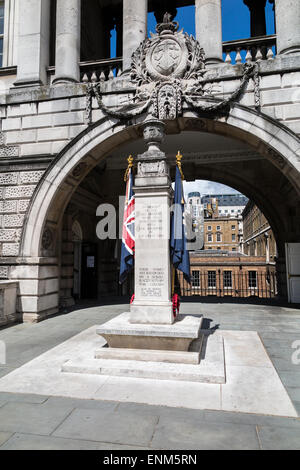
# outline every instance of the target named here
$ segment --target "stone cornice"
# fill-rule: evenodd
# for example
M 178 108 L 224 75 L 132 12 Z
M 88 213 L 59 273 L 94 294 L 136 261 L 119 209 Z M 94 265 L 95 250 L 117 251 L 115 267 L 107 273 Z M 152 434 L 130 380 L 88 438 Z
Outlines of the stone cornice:
M 196 152 L 184 153 L 184 164 L 186 165 L 190 163 L 203 164 L 207 164 L 224 162 L 226 163 L 242 161 L 259 160 L 264 158 L 257 153 L 252 151 L 226 151 L 224 152 L 210 152 L 204 153 Z M 123 157 L 112 157 L 107 158 L 107 169 L 126 169 L 126 163 Z M 175 158 L 174 154 L 167 154 L 167 160 L 170 165 L 175 165 Z

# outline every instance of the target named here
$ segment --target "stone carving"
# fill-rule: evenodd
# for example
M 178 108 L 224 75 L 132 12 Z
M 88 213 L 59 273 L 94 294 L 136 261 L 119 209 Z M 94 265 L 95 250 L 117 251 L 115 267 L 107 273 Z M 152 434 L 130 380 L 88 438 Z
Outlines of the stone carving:
M 174 119 L 182 114 L 182 95 L 180 85 L 176 82 L 163 82 L 158 85 L 155 90 L 152 96 L 153 111 L 153 115 L 162 120 L 169 120 Z
M 184 101 L 192 108 L 200 113 L 216 113 L 229 111 L 231 103 L 238 100 L 242 94 L 250 78 L 256 73 L 255 80 L 257 85 L 257 77 L 258 70 L 255 64 L 245 64 L 242 79 L 236 90 L 228 97 L 222 100 L 214 97 L 219 77 L 211 77 L 205 66 L 205 53 L 200 44 L 191 36 L 178 30 L 178 23 L 170 21 L 170 15 L 166 14 L 162 23 L 158 24 L 156 28 L 157 34 L 151 34 L 150 38 L 144 40 L 133 54 L 130 78 L 131 82 L 136 87 L 134 96 L 125 106 L 109 107 L 104 104 L 102 100 L 100 83 L 91 83 L 87 85 L 87 106 L 86 110 L 89 123 L 91 119 L 91 109 L 92 97 L 96 98 L 99 108 L 108 115 L 122 119 L 132 118 L 143 113 L 148 110 L 153 117 L 160 120 L 173 120 L 181 115 Z M 257 86 L 256 87 L 256 101 L 258 96 Z
M 139 161 L 144 160 L 144 161 L 163 160 L 165 159 L 165 153 L 161 151 L 160 146 L 164 139 L 165 134 L 164 133 L 165 126 L 163 122 L 156 120 L 148 120 L 143 125 L 143 134 L 144 140 L 148 147 L 147 151 L 138 157 Z
M 157 161 L 155 162 L 138 162 L 138 176 L 151 176 L 149 175 L 154 174 L 157 176 L 163 176 L 168 174 L 167 164 L 166 161 Z
M 87 167 L 87 163 L 85 162 L 81 162 L 75 167 L 72 173 L 72 175 L 74 178 L 78 178 L 86 171 Z
M 47 227 L 44 231 L 42 238 L 42 245 L 43 249 L 47 250 L 51 248 L 53 244 L 53 235 L 50 229 L 48 228 Z
M 281 169 L 283 169 L 285 165 L 285 161 L 283 157 L 280 155 L 274 150 L 270 148 L 268 148 L 267 152 L 269 157 L 270 157 L 273 162 Z

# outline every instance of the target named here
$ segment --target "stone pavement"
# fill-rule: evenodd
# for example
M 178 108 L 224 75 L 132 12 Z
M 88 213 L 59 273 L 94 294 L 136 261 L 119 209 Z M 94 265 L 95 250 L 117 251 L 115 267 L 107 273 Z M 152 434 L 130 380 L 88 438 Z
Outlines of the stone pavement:
M 0 393 L 0 449 L 192 449 L 300 449 L 300 419 L 219 411 L 197 410 L 155 406 L 133 403 L 124 403 L 32 395 Z M 300 415 L 300 365 L 293 364 L 291 358 L 295 351 L 292 347 L 293 342 L 300 340 L 300 309 L 285 306 L 230 303 L 203 303 L 187 302 L 182 304 L 182 313 L 195 313 L 204 315 L 206 328 L 218 327 L 224 330 L 258 331 L 266 349 L 295 407 Z M 40 324 L 21 324 L 0 330 L 0 341 L 5 341 L 7 348 L 7 364 L 0 368 L 0 376 L 4 376 L 32 359 L 93 325 L 102 323 L 127 309 L 121 302 L 116 302 L 112 305 L 96 306 L 92 304 L 82 306 L 67 314 L 51 318 Z

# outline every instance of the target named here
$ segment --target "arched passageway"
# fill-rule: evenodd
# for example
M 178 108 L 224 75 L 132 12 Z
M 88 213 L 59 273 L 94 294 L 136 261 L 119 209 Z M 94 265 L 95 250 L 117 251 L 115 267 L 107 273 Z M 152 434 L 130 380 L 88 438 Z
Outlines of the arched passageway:
M 272 226 L 277 241 L 279 257 L 277 261 L 277 268 L 282 280 L 282 294 L 286 295 L 284 247 L 286 242 L 296 242 L 300 240 L 300 205 L 299 201 L 300 187 L 300 164 L 297 152 L 300 146 L 297 136 L 270 118 L 258 114 L 239 105 L 234 105 L 229 116 L 216 119 L 200 118 L 188 110 L 182 118 L 166 123 L 166 137 L 164 148 L 168 156 L 173 157 L 179 148 L 185 155 L 184 168 L 186 179 L 208 179 L 221 182 L 237 189 L 253 200 L 264 213 Z M 123 171 L 126 166 L 126 158 L 129 153 L 137 154 L 145 149 L 141 136 L 140 127 L 142 118 L 128 122 L 121 122 L 111 118 L 104 118 L 80 135 L 60 153 L 44 175 L 35 192 L 28 213 L 22 234 L 21 257 L 27 265 L 38 259 L 38 264 L 52 267 L 54 276 L 61 277 L 61 237 L 66 211 L 70 212 L 70 203 L 79 188 L 84 189 L 84 180 L 91 174 L 99 186 L 100 193 L 94 202 L 94 210 L 99 202 L 111 202 L 116 204 L 116 198 L 124 193 Z M 46 309 L 37 302 L 37 317 L 42 310 L 45 315 L 58 307 L 58 292 L 56 296 L 52 295 L 53 306 Z M 91 227 L 95 233 L 96 220 L 95 213 Z M 22 297 L 20 304 L 22 310 Z

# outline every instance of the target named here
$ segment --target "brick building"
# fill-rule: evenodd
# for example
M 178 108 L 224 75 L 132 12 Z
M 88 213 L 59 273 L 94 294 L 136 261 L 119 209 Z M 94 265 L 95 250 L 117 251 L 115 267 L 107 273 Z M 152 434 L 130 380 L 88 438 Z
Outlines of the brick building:
M 204 250 L 227 250 L 233 252 L 238 252 L 240 245 L 240 238 L 242 234 L 240 226 L 240 222 L 241 222 L 239 218 L 223 218 L 221 217 L 213 219 L 204 219 Z
M 247 256 L 240 253 L 234 253 L 226 251 L 203 251 L 199 252 L 190 253 L 190 259 L 192 280 L 190 285 L 185 281 L 180 273 L 178 273 L 181 295 L 186 296 L 200 295 L 201 296 L 215 296 L 222 297 L 226 296 L 241 297 L 248 297 L 255 296 L 261 298 L 271 298 L 277 296 L 277 286 L 275 268 L 274 264 L 267 264 L 264 257 L 259 257 Z

